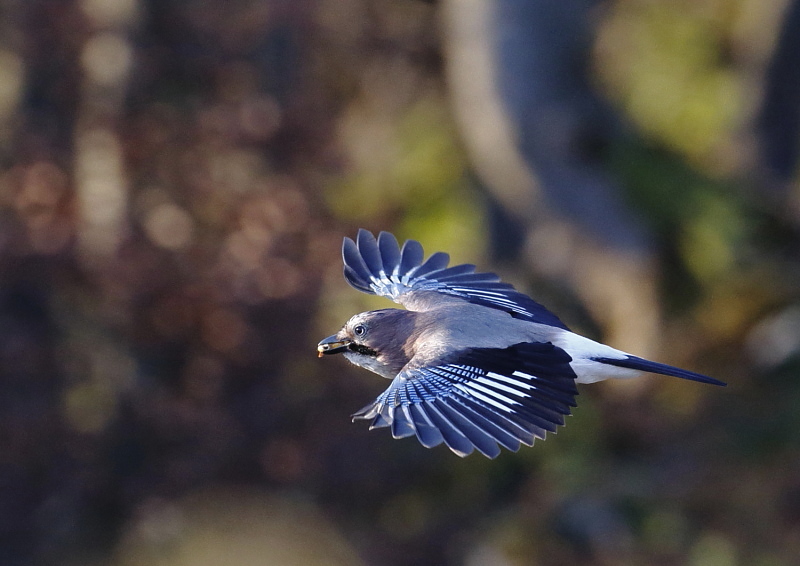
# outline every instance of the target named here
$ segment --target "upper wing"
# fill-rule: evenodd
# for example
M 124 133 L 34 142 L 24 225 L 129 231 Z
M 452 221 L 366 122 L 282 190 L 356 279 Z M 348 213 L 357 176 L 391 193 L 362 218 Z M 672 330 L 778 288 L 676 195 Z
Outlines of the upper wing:
M 422 292 L 435 292 L 460 298 L 470 302 L 505 311 L 518 318 L 561 328 L 568 329 L 555 315 L 529 297 L 517 291 L 509 284 L 501 282 L 495 273 L 475 273 L 475 266 L 468 263 L 448 268 L 449 254 L 436 252 L 423 262 L 424 256 L 423 247 L 415 240 L 407 240 L 401 250 L 394 235 L 382 231 L 376 239 L 368 230 L 360 229 L 355 243 L 350 237 L 343 240 L 344 277 L 354 287 L 364 292 L 387 297 L 408 307 L 420 306 L 412 300 Z
M 459 456 L 466 456 L 476 448 L 490 459 L 501 453 L 499 445 L 516 452 L 522 443 L 531 446 L 536 438 L 544 438 L 547 431 L 555 432 L 558 425 L 564 425 L 564 416 L 569 414 L 578 393 L 575 382 L 576 376 L 569 364 L 570 355 L 549 343 L 522 343 L 503 349 L 475 349 L 460 353 L 449 362 L 435 366 L 402 371 L 375 401 L 353 415 L 353 419 L 372 419 L 371 428 L 390 427 L 395 439 L 415 435 L 424 446 L 430 448 L 443 442 Z

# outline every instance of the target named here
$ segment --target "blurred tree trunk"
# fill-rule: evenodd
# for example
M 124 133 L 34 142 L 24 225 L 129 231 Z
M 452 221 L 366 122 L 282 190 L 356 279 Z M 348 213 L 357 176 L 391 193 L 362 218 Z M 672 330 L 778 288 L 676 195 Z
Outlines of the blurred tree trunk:
M 522 228 L 528 244 L 519 257 L 540 274 L 569 281 L 602 327 L 606 340 L 618 347 L 653 356 L 660 317 L 655 289 L 656 270 L 651 237 L 634 211 L 627 206 L 619 186 L 605 170 L 604 152 L 621 130 L 615 117 L 592 89 L 589 80 L 590 48 L 593 36 L 593 17 L 601 2 L 582 0 L 556 3 L 524 0 L 497 0 L 493 2 L 444 2 L 442 6 L 450 88 L 466 143 L 478 173 L 507 218 Z

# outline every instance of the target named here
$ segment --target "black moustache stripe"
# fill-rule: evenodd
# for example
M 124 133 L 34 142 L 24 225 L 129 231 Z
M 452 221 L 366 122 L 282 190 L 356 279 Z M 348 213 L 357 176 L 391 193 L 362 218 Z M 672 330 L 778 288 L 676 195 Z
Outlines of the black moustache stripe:
M 377 352 L 374 350 L 364 345 L 353 343 L 348 344 L 348 349 L 352 351 L 363 355 L 375 357 L 377 356 Z

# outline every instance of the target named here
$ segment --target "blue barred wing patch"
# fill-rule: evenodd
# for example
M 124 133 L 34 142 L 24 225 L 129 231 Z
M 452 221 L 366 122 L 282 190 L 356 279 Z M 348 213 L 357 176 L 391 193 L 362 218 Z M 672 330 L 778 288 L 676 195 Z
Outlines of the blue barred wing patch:
M 423 247 L 416 240 L 407 240 L 401 248 L 393 235 L 382 231 L 376 239 L 368 230 L 360 229 L 355 241 L 345 237 L 343 245 L 344 276 L 350 285 L 361 291 L 386 297 L 402 304 L 404 295 L 422 291 L 432 291 L 461 298 L 470 302 L 505 311 L 517 318 L 567 329 L 558 317 L 526 295 L 514 289 L 512 285 L 505 283 L 494 273 L 475 273 L 475 265 L 465 264 L 449 267 L 449 255 L 442 252 L 435 253 L 425 260 Z
M 459 353 L 446 363 L 435 366 L 402 371 L 376 400 L 353 415 L 353 419 L 371 420 L 371 428 L 389 427 L 395 438 L 414 436 L 428 448 L 444 443 L 459 456 L 466 456 L 476 449 L 489 458 L 496 458 L 502 447 L 516 452 L 522 443 L 531 446 L 536 438 L 544 439 L 547 432 L 555 432 L 575 405 L 575 398 L 578 393 L 575 383 L 576 377 L 569 364 L 571 357 L 550 343 L 522 343 L 503 349 L 475 349 Z

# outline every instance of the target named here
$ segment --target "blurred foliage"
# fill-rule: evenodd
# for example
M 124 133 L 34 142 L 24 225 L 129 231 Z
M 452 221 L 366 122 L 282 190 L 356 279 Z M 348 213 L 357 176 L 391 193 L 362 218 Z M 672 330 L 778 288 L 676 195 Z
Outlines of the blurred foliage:
M 437 3 L 403 0 L 249 1 L 45 0 L 7 3 L 0 10 L 0 558 L 2 564 L 197 564 L 221 561 L 234 564 L 464 564 L 473 565 L 658 564 L 789 566 L 800 554 L 800 381 L 797 227 L 749 186 L 754 159 L 748 151 L 760 80 L 779 27 L 783 2 L 618 0 L 601 5 L 594 62 L 597 82 L 631 125 L 629 140 L 610 149 L 608 165 L 660 242 L 666 352 L 732 384 L 724 391 L 648 377 L 634 385 L 581 386 L 580 405 L 557 436 L 496 460 L 465 458 L 350 424 L 348 417 L 387 384 L 338 360 L 316 360 L 314 345 L 356 311 L 389 304 L 349 289 L 341 278 L 340 243 L 358 227 L 385 229 L 489 270 L 486 199 L 475 182 L 449 109 Z
M 401 109 L 398 116 L 365 116 L 365 109 L 351 109 L 346 115 L 341 126 L 343 144 L 353 160 L 353 173 L 339 179 L 326 193 L 329 209 L 339 217 L 355 224 L 384 226 L 395 223 L 398 238 L 413 237 L 423 242 L 435 241 L 456 258 L 465 258 L 480 248 L 482 237 L 482 214 L 477 196 L 471 191 L 467 181 L 465 157 L 459 149 L 453 125 L 446 112 L 445 100 L 439 95 L 429 95 L 409 107 Z M 400 223 L 393 219 L 402 217 Z
M 741 154 L 736 135 L 756 110 L 756 93 L 751 90 L 757 74 L 769 56 L 786 2 L 774 2 L 767 5 L 751 0 L 718 1 L 714 0 L 684 1 L 669 3 L 628 0 L 612 3 L 599 32 L 596 53 L 596 65 L 599 79 L 611 97 L 624 107 L 629 118 L 649 136 L 682 155 L 693 165 L 708 172 L 728 171 L 738 166 L 736 160 Z

